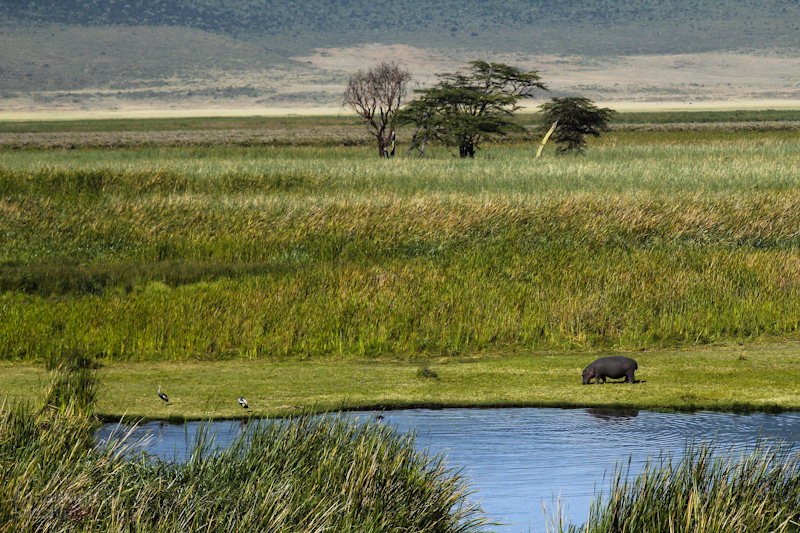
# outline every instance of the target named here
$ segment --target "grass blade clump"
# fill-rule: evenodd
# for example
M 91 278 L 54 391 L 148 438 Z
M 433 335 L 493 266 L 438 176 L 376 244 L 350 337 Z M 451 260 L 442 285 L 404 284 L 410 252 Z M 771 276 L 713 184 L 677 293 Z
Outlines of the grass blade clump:
M 92 416 L 98 392 L 97 365 L 95 358 L 77 349 L 71 348 L 62 348 L 51 353 L 46 363 L 47 368 L 54 372 L 45 391 L 43 410 L 47 409 L 61 411 L 71 415 L 86 416 Z
M 214 453 L 209 449 L 192 454 L 185 464 L 165 464 L 139 460 L 137 468 L 122 470 L 103 483 L 112 492 L 120 485 L 130 488 L 116 504 L 118 511 L 106 518 L 108 526 L 126 529 L 135 524 L 172 531 L 198 527 L 216 530 L 319 531 L 428 531 L 457 532 L 478 530 L 483 522 L 478 510 L 466 501 L 466 487 L 462 477 L 445 466 L 440 456 L 431 457 L 414 449 L 414 437 L 397 435 L 391 428 L 377 424 L 355 424 L 342 418 L 302 416 L 291 420 L 256 423 L 226 450 Z
M 586 529 L 592 532 L 653 531 L 720 533 L 738 531 L 771 533 L 800 531 L 800 455 L 791 447 L 763 443 L 739 453 L 732 450 L 720 454 L 713 444 L 689 444 L 680 461 L 666 456 L 647 463 L 642 473 L 634 478 L 628 476 L 630 466 L 618 468 L 613 475 L 611 493 L 605 500 L 601 497 L 593 506 Z
M 379 423 L 356 424 L 342 418 L 302 416 L 291 420 L 252 423 L 227 450 L 214 449 L 209 434 L 199 434 L 198 446 L 185 463 L 156 461 L 145 453 L 132 456 L 126 438 L 98 450 L 91 445 L 92 418 L 71 416 L 63 410 L 38 411 L 26 403 L 3 407 L 0 423 L 0 522 L 6 524 L 5 530 L 56 531 L 72 530 L 103 531 L 265 531 L 284 532 L 309 531 L 408 531 L 459 532 L 480 531 L 485 521 L 478 508 L 467 501 L 468 492 L 462 475 L 447 468 L 442 458 L 414 450 L 414 436 L 400 434 Z

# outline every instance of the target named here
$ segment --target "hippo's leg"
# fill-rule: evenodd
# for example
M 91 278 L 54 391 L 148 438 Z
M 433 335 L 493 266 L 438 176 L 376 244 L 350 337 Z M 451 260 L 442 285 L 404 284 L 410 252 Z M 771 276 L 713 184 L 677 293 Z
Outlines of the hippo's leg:
M 631 384 L 635 384 L 634 370 L 630 370 L 626 375 L 626 381 Z

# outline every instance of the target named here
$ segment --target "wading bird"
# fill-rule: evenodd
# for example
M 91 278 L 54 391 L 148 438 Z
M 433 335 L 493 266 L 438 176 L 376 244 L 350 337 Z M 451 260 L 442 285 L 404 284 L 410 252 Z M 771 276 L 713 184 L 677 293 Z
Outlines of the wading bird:
M 161 391 L 161 387 L 159 384 L 158 390 L 158 394 L 159 398 L 163 400 L 165 403 L 169 403 L 169 400 L 166 394 Z
M 247 400 L 243 397 L 240 397 L 237 399 L 238 403 L 243 407 L 241 408 L 247 409 L 249 408 Z

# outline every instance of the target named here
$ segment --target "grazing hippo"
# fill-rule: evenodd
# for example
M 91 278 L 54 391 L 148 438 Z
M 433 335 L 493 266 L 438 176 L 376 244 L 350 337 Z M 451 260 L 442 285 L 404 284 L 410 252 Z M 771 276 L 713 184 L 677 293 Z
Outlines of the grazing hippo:
M 623 356 L 611 356 L 600 358 L 594 361 L 583 370 L 583 384 L 589 384 L 593 377 L 596 384 L 604 383 L 607 377 L 615 379 L 625 376 L 627 382 L 632 384 L 635 383 L 634 372 L 638 368 L 638 364 L 634 359 Z

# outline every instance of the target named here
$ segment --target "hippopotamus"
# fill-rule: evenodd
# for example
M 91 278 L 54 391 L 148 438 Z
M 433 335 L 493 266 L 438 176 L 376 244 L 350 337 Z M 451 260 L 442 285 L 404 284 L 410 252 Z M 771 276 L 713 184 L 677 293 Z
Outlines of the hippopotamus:
M 638 364 L 634 359 L 623 356 L 611 356 L 600 358 L 594 361 L 583 370 L 583 384 L 589 384 L 593 377 L 596 384 L 604 383 L 607 377 L 615 379 L 625 376 L 627 382 L 632 384 L 635 383 L 634 372 L 638 368 Z

